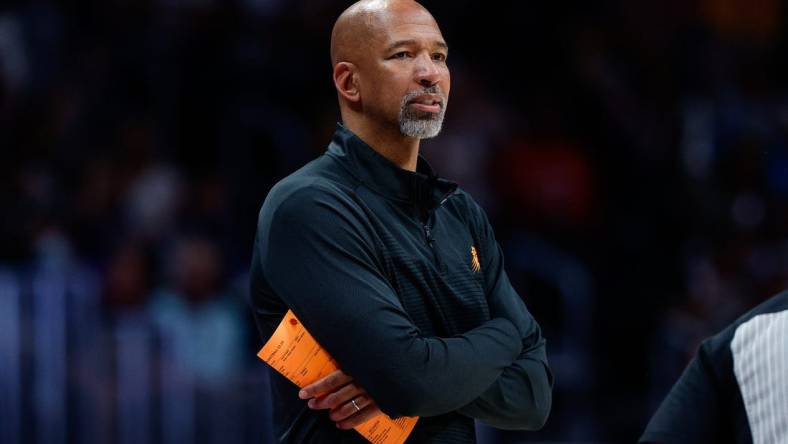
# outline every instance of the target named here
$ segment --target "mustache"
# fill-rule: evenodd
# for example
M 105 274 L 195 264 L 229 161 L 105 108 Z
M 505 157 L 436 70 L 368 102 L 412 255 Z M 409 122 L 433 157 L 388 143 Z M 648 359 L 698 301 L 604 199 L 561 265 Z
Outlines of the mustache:
M 427 94 L 431 94 L 439 96 L 441 101 L 440 105 L 443 107 L 446 101 L 446 96 L 438 85 L 434 85 L 429 87 L 408 92 L 403 98 L 402 102 L 403 106 L 419 96 Z

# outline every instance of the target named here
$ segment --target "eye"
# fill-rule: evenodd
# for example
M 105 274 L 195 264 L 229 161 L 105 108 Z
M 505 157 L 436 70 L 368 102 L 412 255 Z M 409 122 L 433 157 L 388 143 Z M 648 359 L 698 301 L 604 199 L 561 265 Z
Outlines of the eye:
M 392 59 L 404 59 L 410 57 L 410 54 L 406 51 L 403 51 L 399 52 L 390 57 Z
M 443 53 L 434 53 L 432 57 L 435 61 L 445 62 L 447 58 L 447 55 Z

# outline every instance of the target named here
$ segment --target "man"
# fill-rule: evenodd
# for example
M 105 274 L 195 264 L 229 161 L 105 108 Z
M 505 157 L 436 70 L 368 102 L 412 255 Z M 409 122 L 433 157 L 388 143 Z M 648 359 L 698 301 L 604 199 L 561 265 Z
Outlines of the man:
M 640 440 L 641 443 L 689 444 L 756 443 L 788 443 L 788 290 L 769 299 L 740 318 L 720 333 L 704 341 L 693 359 L 652 418 Z
M 332 32 L 331 59 L 342 119 L 325 154 L 278 183 L 270 192 L 261 208 L 251 270 L 251 303 L 263 340 L 267 340 L 289 308 L 334 358 L 342 370 L 301 391 L 277 373 L 272 375 L 275 433 L 281 443 L 362 443 L 362 437 L 350 429 L 382 411 L 392 417 L 421 416 L 408 441 L 422 443 L 475 443 L 474 418 L 504 429 L 539 429 L 545 422 L 550 408 L 552 383 L 540 329 L 511 285 L 503 268 L 503 257 L 483 210 L 453 182 L 437 177 L 419 153 L 420 140 L 435 136 L 440 131 L 450 88 L 447 46 L 433 17 L 416 1 L 362 1 L 353 5 L 339 17 Z

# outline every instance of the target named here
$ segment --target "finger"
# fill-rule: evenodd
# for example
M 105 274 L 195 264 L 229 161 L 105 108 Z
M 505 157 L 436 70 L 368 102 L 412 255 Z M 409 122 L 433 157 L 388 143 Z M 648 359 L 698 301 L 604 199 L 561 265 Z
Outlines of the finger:
M 303 388 L 299 392 L 299 398 L 304 399 L 308 399 L 324 393 L 331 392 L 353 380 L 354 379 L 340 370 L 336 370 L 323 378 Z
M 354 383 L 350 383 L 333 392 L 321 397 L 310 399 L 308 403 L 308 406 L 313 409 L 334 409 L 346 403 L 350 402 L 350 400 L 366 392 Z
M 381 414 L 383 414 L 376 405 L 373 404 L 366 407 L 351 417 L 343 421 L 337 423 L 337 427 L 341 429 L 346 430 L 351 429 L 360 425 Z
M 329 417 L 333 422 L 339 422 L 344 420 L 359 412 L 372 403 L 371 399 L 367 396 L 363 395 L 359 395 L 352 398 L 341 404 L 330 412 Z M 353 401 L 355 401 L 356 406 L 353 405 Z

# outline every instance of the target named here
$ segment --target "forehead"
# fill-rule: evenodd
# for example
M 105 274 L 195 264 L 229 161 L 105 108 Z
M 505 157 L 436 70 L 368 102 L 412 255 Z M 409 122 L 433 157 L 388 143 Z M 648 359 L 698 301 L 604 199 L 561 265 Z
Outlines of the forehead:
M 410 8 L 401 10 L 392 11 L 381 19 L 375 36 L 377 41 L 381 44 L 388 45 L 394 42 L 408 40 L 416 40 L 427 44 L 431 44 L 437 42 L 445 42 L 438 25 L 432 16 L 425 10 L 418 8 Z

